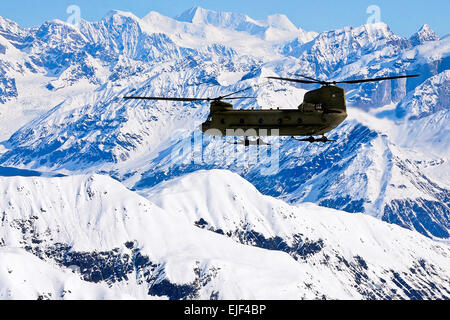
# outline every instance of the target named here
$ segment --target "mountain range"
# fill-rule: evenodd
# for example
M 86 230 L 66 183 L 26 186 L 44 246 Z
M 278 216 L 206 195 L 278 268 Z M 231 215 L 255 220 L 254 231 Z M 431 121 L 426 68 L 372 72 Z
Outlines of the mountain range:
M 4 298 L 91 298 L 250 299 L 254 298 L 409 299 L 449 298 L 449 168 L 450 36 L 439 37 L 427 24 L 408 39 L 396 35 L 384 22 L 317 33 L 297 27 L 285 15 L 273 15 L 259 21 L 242 14 L 218 12 L 195 7 L 171 19 L 153 11 L 141 19 L 129 12 L 112 11 L 99 22 L 81 21 L 78 28 L 60 20 L 50 21 L 28 30 L 0 16 L 0 135 L 1 223 L 0 254 L 6 259 L 0 266 L 0 296 Z M 122 100 L 126 94 L 187 97 L 214 97 L 252 87 L 245 93 L 258 98 L 235 100 L 235 108 L 297 108 L 306 92 L 317 87 L 266 81 L 268 76 L 289 76 L 301 74 L 323 80 L 349 80 L 403 74 L 421 74 L 416 78 L 346 86 L 349 119 L 329 134 L 334 143 L 311 145 L 288 139 L 270 139 L 278 147 L 279 167 L 267 174 L 268 163 L 260 162 L 257 147 L 245 148 L 199 134 L 198 127 L 209 114 L 209 103 L 139 102 Z M 49 275 L 43 280 L 20 269 L 24 263 L 36 266 L 35 270 Z M 24 297 L 18 283 L 25 276 L 30 290 Z

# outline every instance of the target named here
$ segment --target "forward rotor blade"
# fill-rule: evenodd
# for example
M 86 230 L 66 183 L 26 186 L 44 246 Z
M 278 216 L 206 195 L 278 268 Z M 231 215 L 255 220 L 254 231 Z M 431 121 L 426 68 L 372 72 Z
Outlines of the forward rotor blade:
M 294 74 L 294 76 L 296 76 L 311 80 L 318 82 L 323 82 L 319 80 L 314 78 L 309 77 L 304 75 L 298 74 Z
M 215 99 L 207 98 L 177 98 L 157 97 L 124 97 L 125 100 L 142 100 L 161 101 L 169 101 L 186 102 L 205 101 L 211 101 Z
M 306 80 L 294 79 L 286 78 L 272 77 L 268 77 L 268 79 L 270 79 L 286 81 L 298 83 L 311 84 L 321 84 L 322 82 L 314 80 L 315 81 Z
M 404 76 L 400 76 L 384 77 L 371 79 L 351 80 L 346 81 L 342 81 L 330 82 L 333 84 L 338 84 L 342 83 L 349 84 L 354 84 L 361 83 L 374 82 L 388 80 L 405 78 L 409 78 L 421 76 L 419 75 L 406 75 Z
M 221 96 L 220 99 L 223 99 L 239 93 L 246 91 L 253 88 L 254 87 L 248 87 L 244 89 L 241 89 L 241 90 L 225 95 L 226 96 Z
M 154 97 L 124 97 L 125 100 L 137 100 L 158 101 L 166 101 L 185 102 L 189 102 L 206 101 L 210 101 L 231 100 L 251 99 L 255 99 L 258 97 L 235 97 L 223 98 L 221 97 L 216 99 L 212 98 L 176 98 Z

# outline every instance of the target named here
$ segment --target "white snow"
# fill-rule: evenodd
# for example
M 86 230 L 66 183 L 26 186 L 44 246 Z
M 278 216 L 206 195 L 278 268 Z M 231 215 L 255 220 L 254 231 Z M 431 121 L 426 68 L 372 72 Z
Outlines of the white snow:
M 449 288 L 449 248 L 413 232 L 381 222 L 384 207 L 394 200 L 426 200 L 446 205 L 440 195 L 450 187 L 449 162 L 448 69 L 425 80 L 407 95 L 404 80 L 374 87 L 360 86 L 348 91 L 347 97 L 379 106 L 373 109 L 348 107 L 349 119 L 331 134 L 338 138 L 337 146 L 350 143 L 348 136 L 359 124 L 375 133 L 375 138 L 360 144 L 356 141 L 351 153 L 342 155 L 337 171 L 324 170 L 314 174 L 283 198 L 297 204 L 289 205 L 281 200 L 261 195 L 254 187 L 236 174 L 221 170 L 201 171 L 168 181 L 137 194 L 109 177 L 83 174 L 102 171 L 114 173 L 131 188 L 151 170 L 160 173 L 170 173 L 169 154 L 180 140 L 190 137 L 209 113 L 208 103 L 194 103 L 123 101 L 123 96 L 133 94 L 158 96 L 215 97 L 252 86 L 245 94 L 258 99 L 233 101 L 235 108 L 297 108 L 309 88 L 278 82 L 267 82 L 266 76 L 301 74 L 323 79 L 333 76 L 335 80 L 402 73 L 439 64 L 448 59 L 450 36 L 434 40 L 432 30 L 426 26 L 418 32 L 422 43 L 413 47 L 382 23 L 321 33 L 309 32 L 297 27 L 285 15 L 272 15 L 259 21 L 242 14 L 212 11 L 196 7 L 173 19 L 152 11 L 142 19 L 130 13 L 115 10 L 99 22 L 81 21 L 79 30 L 61 21 L 48 22 L 41 27 L 43 34 L 23 50 L 16 49 L 16 40 L 9 40 L 3 35 L 9 33 L 20 38 L 41 29 L 21 30 L 17 24 L 0 17 L 0 76 L 8 81 L 14 79 L 18 97 L 7 96 L 5 103 L 0 103 L 0 156 L 10 151 L 25 150 L 6 159 L 4 165 L 83 175 L 60 178 L 0 177 L 0 298 L 34 299 L 41 295 L 47 298 L 83 299 L 162 298 L 147 296 L 148 286 L 138 283 L 136 273 L 127 281 L 113 285 L 89 283 L 50 259 L 39 259 L 22 249 L 33 239 L 17 225 L 26 220 L 43 241 L 42 247 L 63 243 L 85 252 L 119 249 L 127 253 L 124 242 L 137 241 L 139 247 L 153 262 L 164 266 L 164 278 L 176 284 L 188 284 L 195 280 L 197 265 L 214 279 L 199 290 L 200 298 L 208 299 L 216 291 L 222 299 L 252 299 L 349 298 L 354 299 L 367 298 L 359 289 L 376 290 L 389 296 L 391 289 L 397 290 L 396 299 L 409 297 L 392 279 L 391 269 L 404 276 L 410 286 L 428 293 L 428 297 L 445 297 L 425 286 L 425 281 Z M 238 233 L 254 232 L 268 239 L 279 237 L 289 245 L 324 242 L 324 247 L 317 253 L 297 261 L 285 252 L 262 249 L 241 242 Z M 308 158 L 332 151 L 333 145 L 292 145 L 285 141 L 286 162 L 281 164 L 282 168 L 307 165 Z M 368 215 L 344 213 L 307 203 L 336 198 L 337 194 L 364 203 L 361 207 Z M 47 69 L 37 62 L 52 50 L 65 52 L 72 61 L 64 68 Z M 418 268 L 422 259 L 436 268 L 436 275 L 413 275 L 409 268 Z M 231 237 L 194 227 L 201 218 L 209 224 L 204 228 L 231 232 Z M 355 268 L 367 275 L 369 280 L 355 288 Z M 212 154 L 216 142 L 205 139 L 205 156 Z M 102 47 L 100 53 L 83 49 L 87 41 Z M 362 257 L 370 268 L 363 272 L 357 262 L 357 256 Z M 304 241 L 300 244 L 295 241 L 299 234 Z M 232 148 L 224 148 L 225 159 Z
M 68 300 L 101 300 L 142 299 L 157 298 L 147 296 L 143 290 L 133 290 L 132 294 L 127 294 L 127 288 L 109 288 L 105 283 L 95 284 L 80 280 L 79 276 L 68 269 L 63 269 L 50 262 L 46 262 L 20 248 L 7 247 L 5 248 L 0 248 L 0 300 L 38 300 L 36 299 L 55 300 L 61 299 Z
M 350 214 L 306 204 L 296 207 L 290 206 L 279 200 L 261 195 L 247 182 L 232 172 L 214 170 L 209 172 L 203 171 L 163 184 L 151 192 L 151 196 L 163 209 L 125 188 L 111 178 L 97 175 L 56 178 L 0 178 L 0 206 L 2 213 L 1 240 L 6 248 L 21 247 L 22 241 L 29 242 L 32 237 L 39 239 L 41 248 L 57 243 L 71 244 L 73 251 L 86 252 L 118 249 L 127 253 L 124 243 L 134 241 L 144 254 L 154 263 L 163 264 L 165 277 L 174 284 L 185 284 L 195 281 L 195 266 L 208 271 L 215 270 L 212 280 L 200 289 L 200 298 L 208 298 L 212 291 L 219 292 L 220 299 L 285 299 L 318 298 L 323 294 L 332 299 L 355 299 L 363 297 L 354 286 L 354 273 L 343 265 L 339 266 L 339 258 L 352 262 L 358 255 L 367 262 L 369 280 L 385 288 L 396 288 L 386 272 L 393 270 L 403 275 L 413 287 L 422 285 L 409 270 L 421 259 L 434 266 L 436 274 L 427 278 L 439 287 L 448 285 L 449 247 L 437 243 L 414 232 L 381 222 L 365 215 Z M 15 278 L 7 277 L 1 285 L 3 294 L 17 290 L 17 279 L 22 279 L 28 265 L 38 266 L 27 278 L 31 280 L 25 284 L 26 298 L 34 298 L 37 293 L 58 292 L 54 286 L 76 287 L 67 271 L 49 272 L 47 278 L 36 281 L 37 274 L 54 268 L 50 259 L 45 263 L 21 251 L 11 253 L 5 248 L 0 254 L 15 258 L 0 264 L 1 279 L 5 279 L 5 274 L 10 267 Z M 260 232 L 268 237 L 278 235 L 291 244 L 295 233 L 310 241 L 323 241 L 323 249 L 305 260 L 296 260 L 286 253 L 239 244 L 225 236 L 194 227 L 192 223 L 201 217 L 216 227 L 222 227 L 224 231 L 246 229 Z M 96 297 L 112 298 L 119 288 L 125 288 L 124 292 L 132 295 L 137 288 L 131 274 L 129 282 L 112 285 L 110 292 L 101 285 L 76 294 L 83 298 Z M 32 233 L 23 232 L 20 222 L 31 223 Z M 385 278 L 388 283 L 380 283 L 379 277 Z M 327 255 L 329 260 L 325 265 L 322 261 Z M 23 264 L 24 260 L 30 260 L 31 264 Z M 406 293 L 399 292 L 399 297 Z

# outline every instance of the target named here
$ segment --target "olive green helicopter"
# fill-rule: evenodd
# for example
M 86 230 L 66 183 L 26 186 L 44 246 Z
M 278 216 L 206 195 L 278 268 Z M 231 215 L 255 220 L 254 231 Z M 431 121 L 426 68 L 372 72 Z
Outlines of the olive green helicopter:
M 235 143 L 246 146 L 257 145 L 269 145 L 259 138 L 275 135 L 289 137 L 298 141 L 304 141 L 312 143 L 319 142 L 325 143 L 334 141 L 329 139 L 324 135 L 339 126 L 347 117 L 347 110 L 344 89 L 337 86 L 337 84 L 355 84 L 388 80 L 415 77 L 420 75 L 408 75 L 385 77 L 369 79 L 338 81 L 323 81 L 302 75 L 294 75 L 304 79 L 298 79 L 275 77 L 267 77 L 270 79 L 305 84 L 320 84 L 321 88 L 307 92 L 304 96 L 304 101 L 295 109 L 264 109 L 256 110 L 252 109 L 238 110 L 233 109 L 233 105 L 223 100 L 255 99 L 256 97 L 241 96 L 237 98 L 235 95 L 250 89 L 251 87 L 216 98 L 180 98 L 158 97 L 144 97 L 128 96 L 123 98 L 127 100 L 142 100 L 165 101 L 190 102 L 206 101 L 210 102 L 210 113 L 207 119 L 200 128 L 203 133 L 214 136 L 224 136 L 243 137 L 243 141 Z M 257 137 L 257 140 L 249 140 L 249 137 Z M 298 136 L 307 137 L 299 139 Z

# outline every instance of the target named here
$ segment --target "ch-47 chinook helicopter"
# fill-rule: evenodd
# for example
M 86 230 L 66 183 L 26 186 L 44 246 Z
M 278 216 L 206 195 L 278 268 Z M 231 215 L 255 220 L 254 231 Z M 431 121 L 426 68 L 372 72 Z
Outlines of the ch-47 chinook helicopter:
M 237 94 L 252 88 L 251 87 L 229 94 L 214 98 L 180 98 L 158 97 L 127 97 L 123 99 L 188 102 L 210 101 L 210 113 L 207 120 L 201 126 L 201 131 L 207 134 L 215 136 L 225 136 L 244 137 L 243 141 L 237 143 L 245 146 L 256 145 L 268 145 L 259 138 L 261 137 L 273 135 L 272 130 L 278 130 L 278 136 L 288 136 L 298 141 L 321 142 L 325 143 L 331 141 L 324 135 L 338 126 L 347 118 L 345 91 L 336 84 L 354 84 L 388 80 L 415 77 L 420 75 L 410 75 L 386 77 L 370 79 L 339 81 L 322 81 L 302 75 L 295 75 L 305 79 L 297 79 L 274 77 L 267 77 L 271 79 L 306 84 L 321 84 L 321 88 L 307 92 L 304 97 L 304 101 L 295 109 L 237 110 L 233 109 L 233 105 L 223 100 L 233 100 L 248 99 L 257 97 L 233 97 Z M 248 140 L 249 136 L 258 138 L 254 141 Z M 309 138 L 298 139 L 297 136 L 305 136 Z

